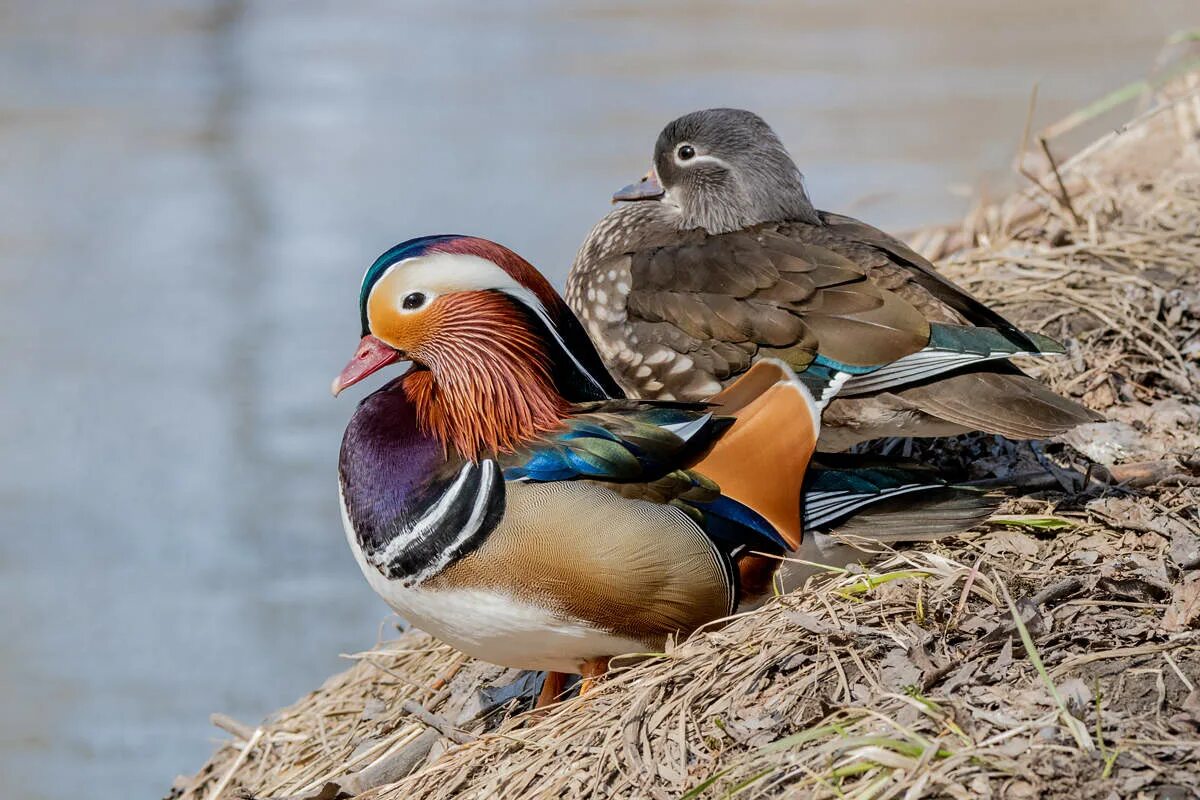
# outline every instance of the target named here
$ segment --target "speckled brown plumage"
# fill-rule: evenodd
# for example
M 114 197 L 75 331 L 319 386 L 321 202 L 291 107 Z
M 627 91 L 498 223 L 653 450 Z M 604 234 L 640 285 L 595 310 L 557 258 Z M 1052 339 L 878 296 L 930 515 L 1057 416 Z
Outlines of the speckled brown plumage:
M 1017 343 L 1027 338 L 1010 323 L 937 273 L 933 265 L 892 236 L 852 218 L 812 209 L 795 166 L 765 123 L 747 112 L 718 110 L 690 115 L 670 124 L 660 138 L 653 163 L 666 188 L 663 197 L 620 204 L 597 224 L 581 247 L 568 279 L 566 297 L 623 389 L 643 398 L 699 400 L 717 392 L 761 357 L 779 358 L 798 370 L 805 370 L 817 355 L 850 366 L 877 366 L 918 352 L 930 344 L 930 323 L 993 328 Z M 909 385 L 831 401 L 825 413 L 820 448 L 834 451 L 876 437 L 948 435 L 979 429 L 1016 438 L 1039 438 L 1059 433 L 1096 416 L 997 360 Z M 712 158 L 705 181 L 690 181 L 690 165 L 671 158 L 672 147 L 684 140 Z M 755 197 L 789 194 L 791 203 L 769 203 Z M 783 207 L 801 218 L 763 219 Z M 724 202 L 728 205 L 707 222 L 704 215 Z M 982 373 L 987 379 L 963 379 L 961 372 Z M 766 184 L 748 192 L 744 186 L 753 181 Z M 971 398 L 963 390 L 987 388 Z
M 671 243 L 643 245 L 626 236 L 626 249 L 589 262 L 586 253 L 597 249 L 588 244 L 568 279 L 567 299 L 599 346 L 611 371 L 626 388 L 642 396 L 694 400 L 712 395 L 760 356 L 780 357 L 799 370 L 808 365 L 818 350 L 846 364 L 871 364 L 916 352 L 929 343 L 929 320 L 963 323 L 963 316 L 923 287 L 880 253 L 823 227 L 791 223 L 765 223 L 744 231 L 712 236 L 700 230 L 676 232 Z M 645 224 L 638 205 L 621 207 L 605 222 Z M 650 235 L 649 241 L 669 238 Z

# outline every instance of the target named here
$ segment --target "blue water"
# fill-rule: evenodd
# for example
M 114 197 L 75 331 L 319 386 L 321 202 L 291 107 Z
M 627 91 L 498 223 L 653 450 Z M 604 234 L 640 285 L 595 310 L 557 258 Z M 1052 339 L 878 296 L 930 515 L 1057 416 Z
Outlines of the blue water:
M 1146 5 L 1068 0 L 1050 15 L 1042 3 L 964 4 L 951 0 L 896 4 L 829 2 L 494 3 L 117 1 L 9 0 L 0 14 L 0 608 L 0 797 L 36 799 L 157 797 L 176 773 L 197 769 L 221 734 L 207 722 L 213 710 L 251 722 L 302 694 L 344 664 L 336 655 L 370 646 L 388 613 L 356 572 L 338 522 L 333 474 L 341 427 L 365 386 L 334 402 L 326 386 L 357 345 L 356 291 L 361 272 L 387 245 L 414 235 L 448 230 L 491 236 L 522 252 L 560 284 L 576 247 L 615 189 L 644 172 L 658 128 L 676 114 L 708 105 L 745 105 L 767 116 L 800 159 L 817 203 L 896 228 L 958 216 L 967 206 L 961 187 L 1004 188 L 1033 83 L 1041 80 L 1038 121 L 1046 123 L 1117 84 L 1143 75 L 1165 33 L 1197 19 L 1193 0 Z

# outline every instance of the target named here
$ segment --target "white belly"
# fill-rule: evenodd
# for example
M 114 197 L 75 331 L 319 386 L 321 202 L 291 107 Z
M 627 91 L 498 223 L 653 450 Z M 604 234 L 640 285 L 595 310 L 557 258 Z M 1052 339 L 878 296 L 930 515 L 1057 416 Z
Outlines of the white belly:
M 543 607 L 516 600 L 512 596 L 494 591 L 470 589 L 432 589 L 405 586 L 387 578 L 367 561 L 359 545 L 342 499 L 342 518 L 349 545 L 368 583 L 395 611 L 415 626 L 467 654 L 501 666 L 572 673 L 579 672 L 583 660 L 645 650 L 645 644 L 599 630 L 585 622 Z

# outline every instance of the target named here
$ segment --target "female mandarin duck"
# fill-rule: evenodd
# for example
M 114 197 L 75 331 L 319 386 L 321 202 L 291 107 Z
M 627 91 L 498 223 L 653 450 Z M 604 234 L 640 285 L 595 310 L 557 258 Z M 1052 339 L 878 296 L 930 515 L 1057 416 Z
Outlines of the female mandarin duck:
M 691 113 L 668 124 L 657 140 L 651 172 L 613 197 L 620 204 L 596 225 L 581 247 L 568 279 L 567 298 L 623 388 L 641 398 L 696 400 L 714 394 L 764 357 L 781 359 L 797 371 L 825 409 L 820 450 L 837 450 L 883 436 L 940 436 L 980 430 L 1016 439 L 1045 438 L 1099 417 L 1088 409 L 1057 395 L 1008 363 L 1012 355 L 1062 353 L 1051 339 L 1022 331 L 937 273 L 932 264 L 899 241 L 860 221 L 813 209 L 799 171 L 772 129 L 755 114 L 731 108 Z
M 470 655 L 507 666 L 595 676 L 614 654 L 661 650 L 668 635 L 684 635 L 767 592 L 778 555 L 801 546 L 801 485 L 818 435 L 819 411 L 809 392 L 781 362 L 762 361 L 707 404 L 625 400 L 575 318 L 544 277 L 515 253 L 484 239 L 437 235 L 406 242 L 384 253 L 365 274 L 359 299 L 363 334 L 357 353 L 332 385 L 335 394 L 395 361 L 410 360 L 411 369 L 362 401 L 347 427 L 340 456 L 340 489 L 347 537 L 358 562 L 373 589 L 410 622 Z M 834 523 L 877 501 L 920 490 L 942 504 L 922 531 L 958 531 L 990 512 L 990 503 L 914 473 L 874 467 L 824 471 L 811 479 L 805 521 L 813 527 Z M 562 683 L 548 680 L 541 700 L 550 700 Z M 877 521 L 907 519 L 904 511 L 888 510 Z

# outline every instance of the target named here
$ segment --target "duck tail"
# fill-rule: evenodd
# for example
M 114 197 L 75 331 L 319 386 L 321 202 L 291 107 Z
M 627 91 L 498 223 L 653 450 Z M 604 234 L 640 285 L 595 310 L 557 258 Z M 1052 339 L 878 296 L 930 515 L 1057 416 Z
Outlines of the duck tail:
M 1079 425 L 1103 420 L 1104 416 L 1071 399 L 1059 395 L 1035 379 L 1022 373 L 1014 365 L 1006 365 L 990 370 L 970 370 L 940 378 L 928 384 L 899 389 L 895 393 L 902 401 L 912 404 L 927 414 L 964 427 L 1001 435 L 1013 440 L 1042 439 L 1061 434 Z
M 806 476 L 803 499 L 803 519 L 806 530 L 853 536 L 878 542 L 907 541 L 931 541 L 964 531 L 986 519 L 999 504 L 999 498 L 969 487 L 951 484 L 934 470 L 912 461 L 851 454 L 821 454 L 812 464 Z
M 804 497 L 805 532 L 803 546 L 770 578 L 786 591 L 800 586 L 809 577 L 831 568 L 842 568 L 865 559 L 885 546 L 901 542 L 933 541 L 958 534 L 984 522 L 995 510 L 1001 498 L 970 487 L 950 484 L 931 469 L 910 461 L 844 454 L 821 454 L 816 457 L 807 474 Z M 751 601 L 761 601 L 761 595 Z

